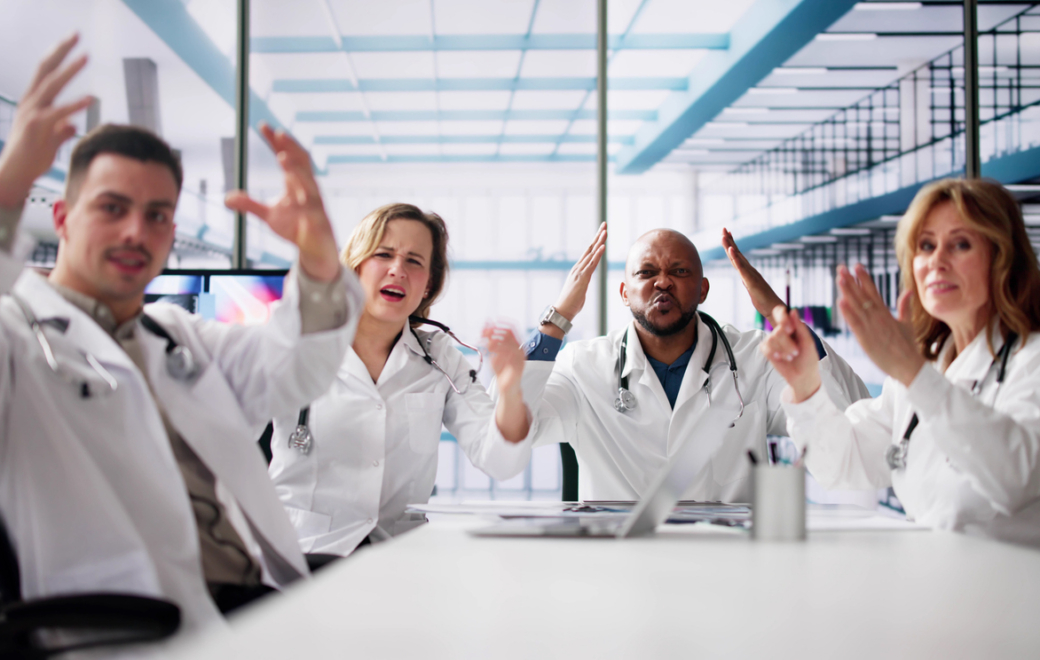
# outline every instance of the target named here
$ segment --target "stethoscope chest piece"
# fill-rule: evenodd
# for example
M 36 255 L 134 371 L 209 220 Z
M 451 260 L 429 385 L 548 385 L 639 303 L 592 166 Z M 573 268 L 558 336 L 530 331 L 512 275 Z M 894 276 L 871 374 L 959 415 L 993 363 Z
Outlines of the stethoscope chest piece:
M 622 413 L 637 408 L 637 401 L 633 393 L 629 390 L 627 388 L 621 387 L 614 402 L 614 406 L 617 411 Z
M 897 444 L 890 445 L 886 451 L 886 460 L 891 470 L 898 470 L 906 468 L 906 459 L 908 451 L 908 442 L 905 440 Z
M 308 427 L 304 424 L 299 424 L 290 436 L 288 442 L 289 448 L 297 450 L 304 454 L 308 454 L 313 444 L 313 438 Z
M 189 382 L 195 379 L 199 371 L 198 366 L 190 350 L 178 345 L 167 351 L 166 356 L 166 364 L 168 373 L 173 379 L 185 382 Z

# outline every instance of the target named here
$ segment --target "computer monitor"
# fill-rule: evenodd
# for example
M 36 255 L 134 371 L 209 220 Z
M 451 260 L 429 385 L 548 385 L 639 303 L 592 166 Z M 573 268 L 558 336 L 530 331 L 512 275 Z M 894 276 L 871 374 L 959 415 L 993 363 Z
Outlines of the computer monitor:
M 271 305 L 282 296 L 285 271 L 171 271 L 165 272 L 153 280 L 146 289 L 145 302 L 170 302 L 208 319 L 249 325 L 265 323 L 270 316 Z

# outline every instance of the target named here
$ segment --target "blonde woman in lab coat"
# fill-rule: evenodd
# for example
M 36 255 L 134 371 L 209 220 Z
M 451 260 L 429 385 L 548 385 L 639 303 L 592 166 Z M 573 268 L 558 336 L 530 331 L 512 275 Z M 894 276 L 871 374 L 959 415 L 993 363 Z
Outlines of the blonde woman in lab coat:
M 507 479 L 521 472 L 530 460 L 529 417 L 519 388 L 525 357 L 511 331 L 499 328 L 486 329 L 487 348 L 502 396 L 494 404 L 466 360 L 446 333 L 433 327 L 423 329 L 414 317 L 425 318 L 444 286 L 447 273 L 447 231 L 442 218 L 407 204 L 392 204 L 373 211 L 356 227 L 341 260 L 357 273 L 367 300 L 356 335 L 331 389 L 298 417 L 275 419 L 270 474 L 295 527 L 304 553 L 346 556 L 361 544 L 386 539 L 422 524 L 424 516 L 405 513 L 407 504 L 427 502 L 434 486 L 442 424 L 457 438 L 460 447 L 474 464 L 495 479 Z
M 995 181 L 947 179 L 922 188 L 900 222 L 895 240 L 904 291 L 898 302 L 899 318 L 892 317 L 865 268 L 839 269 L 840 309 L 864 350 L 887 375 L 881 397 L 852 404 L 843 414 L 820 391 L 820 381 L 808 334 L 795 313 L 774 310 L 777 328 L 761 349 L 790 385 L 783 395 L 791 438 L 807 449 L 806 466 L 823 485 L 834 488 L 883 488 L 891 485 L 910 518 L 935 528 L 959 530 L 1034 545 L 1040 543 L 1040 271 L 1015 198 Z

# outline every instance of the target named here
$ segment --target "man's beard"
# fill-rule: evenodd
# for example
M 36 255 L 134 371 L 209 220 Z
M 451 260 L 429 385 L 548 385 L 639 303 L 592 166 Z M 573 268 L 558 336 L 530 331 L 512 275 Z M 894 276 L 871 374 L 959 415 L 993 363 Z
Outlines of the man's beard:
M 655 326 L 649 321 L 644 313 L 633 310 L 632 312 L 635 319 L 643 328 L 653 335 L 659 337 L 665 337 L 672 336 L 681 332 L 688 327 L 690 323 L 696 316 L 696 306 L 692 309 L 682 313 L 680 317 L 674 322 L 664 327 Z

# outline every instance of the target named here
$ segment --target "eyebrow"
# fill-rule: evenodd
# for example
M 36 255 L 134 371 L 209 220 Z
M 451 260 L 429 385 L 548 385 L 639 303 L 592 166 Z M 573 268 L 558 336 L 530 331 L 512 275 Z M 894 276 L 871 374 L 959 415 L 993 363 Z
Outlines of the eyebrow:
M 420 253 L 415 252 L 411 251 L 406 254 L 417 257 L 425 260 L 427 258 Z M 380 246 L 376 249 L 381 250 L 385 250 L 393 252 L 397 252 L 395 248 L 388 246 Z
M 103 191 L 95 196 L 95 200 L 105 198 L 109 198 L 124 204 L 133 204 L 134 200 L 128 196 L 112 191 Z M 175 203 L 169 200 L 161 199 L 147 202 L 146 206 L 150 208 L 175 208 Z

